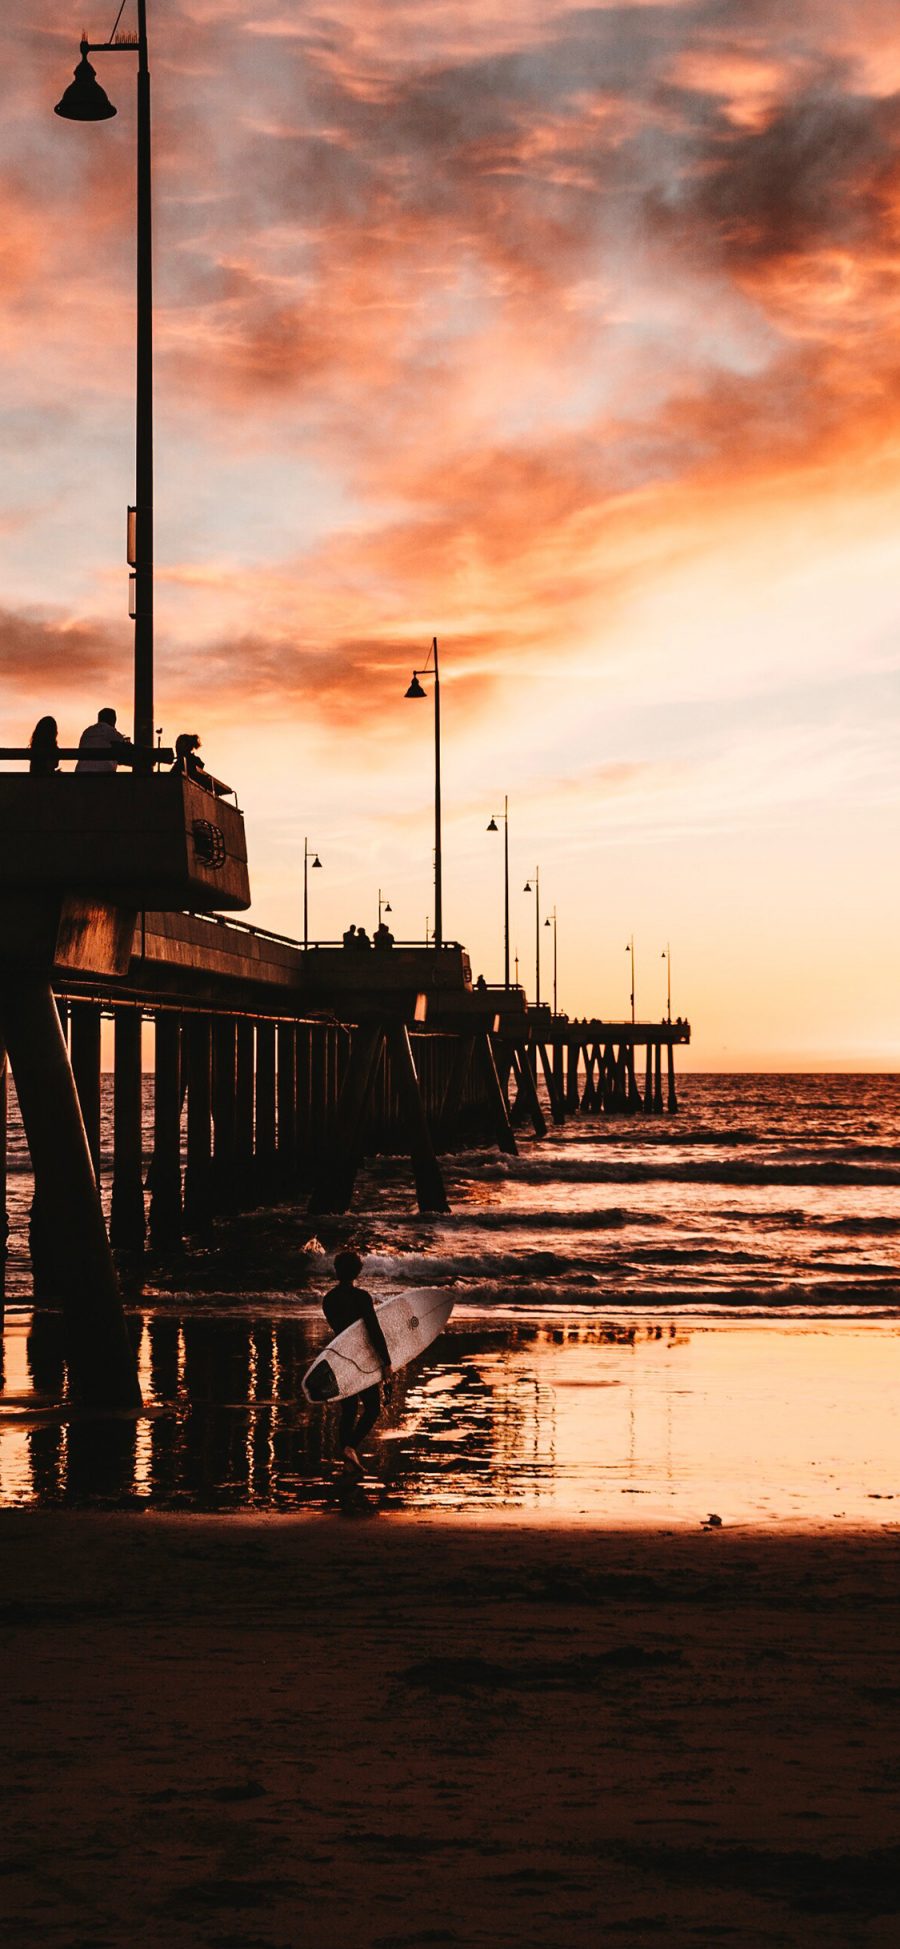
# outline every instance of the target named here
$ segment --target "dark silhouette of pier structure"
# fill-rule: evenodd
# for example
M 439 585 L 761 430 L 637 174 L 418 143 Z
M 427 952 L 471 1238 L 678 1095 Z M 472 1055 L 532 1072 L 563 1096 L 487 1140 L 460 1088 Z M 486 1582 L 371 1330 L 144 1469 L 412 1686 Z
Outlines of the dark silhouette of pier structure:
M 230 917 L 250 901 L 242 813 L 177 772 L 35 778 L 0 772 L 0 1038 L 0 1131 L 4 1124 L 7 1051 L 32 1159 L 35 1184 L 31 1239 L 35 1297 L 64 1310 L 72 1391 L 93 1407 L 134 1406 L 140 1397 L 111 1252 L 171 1251 L 222 1215 L 281 1200 L 303 1201 L 313 1216 L 349 1209 L 359 1168 L 368 1156 L 406 1154 L 422 1213 L 448 1210 L 441 1156 L 477 1141 L 514 1154 L 523 1125 L 538 1137 L 575 1115 L 652 1115 L 677 1109 L 673 1048 L 691 1038 L 688 1023 L 577 1022 L 529 1004 L 522 988 L 473 986 L 468 955 L 460 944 L 398 944 L 383 953 L 356 954 L 334 943 L 308 946 Z M 108 1237 L 99 1200 L 101 1016 L 114 1019 L 112 1204 Z M 150 1017 L 155 1027 L 153 1152 L 146 1185 L 142 1165 L 142 1022 Z

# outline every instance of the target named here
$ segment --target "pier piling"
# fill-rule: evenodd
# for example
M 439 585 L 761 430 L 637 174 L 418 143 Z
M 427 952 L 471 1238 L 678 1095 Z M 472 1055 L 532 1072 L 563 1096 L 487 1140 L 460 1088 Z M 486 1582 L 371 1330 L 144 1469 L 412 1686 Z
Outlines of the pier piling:
M 0 990 L 0 1031 L 6 1044 L 34 1172 L 36 1192 L 47 1221 L 64 1244 L 66 1257 L 63 1302 L 67 1360 L 72 1391 L 83 1405 L 99 1409 L 140 1407 L 141 1401 L 134 1350 L 129 1339 L 100 1202 L 89 1142 L 50 982 L 22 980 Z
M 178 1250 L 182 1242 L 183 1217 L 181 1154 L 182 1051 L 180 1019 L 174 1012 L 164 1011 L 157 1015 L 154 1086 L 154 1143 L 150 1174 L 151 1194 L 149 1214 L 150 1241 L 156 1251 Z
M 138 1254 L 143 1251 L 146 1231 L 143 1177 L 142 1113 L 142 1017 L 139 1008 L 128 1007 L 116 1010 L 114 1025 L 113 1148 L 113 1174 L 110 1220 L 110 1244 L 116 1249 Z
M 184 1190 L 184 1223 L 189 1232 L 202 1232 L 208 1227 L 212 1214 L 211 1112 L 211 1025 L 209 1017 L 198 1014 L 190 1017 L 187 1029 L 188 1090 L 187 1095 L 187 1154 Z

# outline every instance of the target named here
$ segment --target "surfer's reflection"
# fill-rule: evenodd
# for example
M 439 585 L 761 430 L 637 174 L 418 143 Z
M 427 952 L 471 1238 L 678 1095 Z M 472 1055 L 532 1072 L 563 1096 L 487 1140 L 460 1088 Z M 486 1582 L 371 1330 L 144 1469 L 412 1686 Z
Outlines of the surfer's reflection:
M 363 1267 L 363 1261 L 355 1251 L 340 1251 L 333 1262 L 339 1283 L 323 1297 L 322 1305 L 329 1326 L 336 1335 L 361 1320 L 365 1327 L 385 1377 L 391 1372 L 390 1354 L 378 1320 L 372 1295 L 354 1284 Z M 361 1473 L 365 1470 L 358 1451 L 377 1423 L 382 1405 L 381 1384 L 375 1384 L 342 1401 L 339 1425 L 339 1444 L 347 1467 Z

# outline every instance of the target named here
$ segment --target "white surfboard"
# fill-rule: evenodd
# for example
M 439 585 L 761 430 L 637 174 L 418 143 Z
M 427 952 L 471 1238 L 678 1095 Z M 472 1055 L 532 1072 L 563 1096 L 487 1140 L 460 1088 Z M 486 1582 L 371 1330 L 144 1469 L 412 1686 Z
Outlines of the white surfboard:
M 379 1383 L 383 1372 L 363 1321 L 359 1320 L 335 1336 L 312 1363 L 302 1380 L 303 1393 L 310 1402 L 318 1403 L 346 1398 Z M 401 1368 L 422 1353 L 441 1333 L 451 1313 L 454 1302 L 444 1289 L 414 1288 L 391 1297 L 376 1306 L 376 1312 L 390 1355 L 393 1368 Z

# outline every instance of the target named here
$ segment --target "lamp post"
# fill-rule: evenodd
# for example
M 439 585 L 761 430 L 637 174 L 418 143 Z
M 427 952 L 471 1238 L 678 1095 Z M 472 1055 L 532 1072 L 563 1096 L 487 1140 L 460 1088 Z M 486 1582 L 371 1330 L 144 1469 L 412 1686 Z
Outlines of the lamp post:
M 541 1004 L 540 985 L 540 897 L 539 870 L 536 866 L 533 876 L 536 906 L 535 913 L 535 1006 L 539 1008 Z M 532 891 L 531 880 L 527 880 L 523 889 L 527 894 Z
M 667 962 L 667 1021 L 670 1026 L 672 1021 L 671 1008 L 671 954 L 670 945 L 667 943 L 666 949 L 662 951 L 661 957 Z
M 379 887 L 378 892 L 378 925 L 381 926 L 383 914 L 387 914 L 392 912 L 392 908 L 390 902 L 382 895 L 382 891 Z
M 133 570 L 134 620 L 134 747 L 145 754 L 144 765 L 148 771 L 152 765 L 154 716 L 153 579 L 153 402 L 151 174 L 150 82 L 145 0 L 137 0 L 137 33 L 117 35 L 105 43 L 91 43 L 85 36 L 80 43 L 81 60 L 55 111 L 61 118 L 92 123 L 112 118 L 117 112 L 98 82 L 87 56 L 92 52 L 137 54 L 137 328 L 136 387 L 135 504 L 128 512 L 128 558 Z
M 555 1018 L 558 1012 L 557 1003 L 557 971 L 558 967 L 557 948 L 557 910 L 554 904 L 551 914 L 545 921 L 545 927 L 553 927 L 553 1013 Z
M 493 815 L 486 830 L 490 832 L 498 831 L 497 819 L 502 819 L 504 827 L 504 985 L 507 990 L 510 984 L 510 930 L 509 907 L 509 855 L 508 832 L 508 795 L 504 795 L 504 812 L 499 815 Z
M 303 896 L 303 940 L 304 952 L 308 951 L 308 875 L 310 864 L 314 870 L 322 868 L 322 863 L 315 849 L 311 861 L 308 840 L 304 837 L 303 895 Z
M 434 947 L 441 949 L 443 942 L 442 909 L 441 779 L 440 696 L 438 642 L 434 636 L 429 659 L 422 669 L 414 669 L 411 683 L 404 696 L 409 699 L 425 698 L 426 693 L 419 682 L 421 676 L 432 676 L 434 681 L 435 784 L 434 892 L 435 896 Z
M 633 1026 L 635 1022 L 635 960 L 634 937 L 630 936 L 630 941 L 626 946 L 625 951 L 630 957 L 631 990 L 630 994 L 631 1012 L 631 1019 Z

